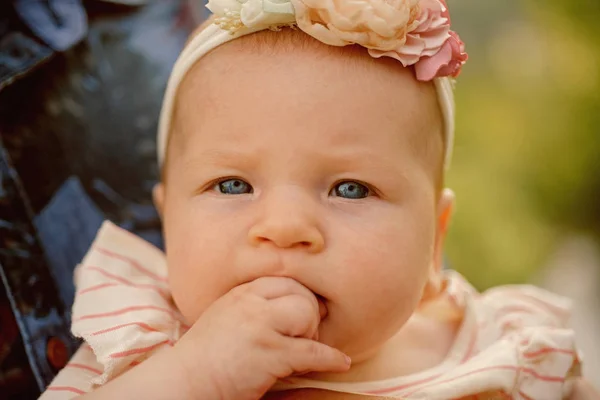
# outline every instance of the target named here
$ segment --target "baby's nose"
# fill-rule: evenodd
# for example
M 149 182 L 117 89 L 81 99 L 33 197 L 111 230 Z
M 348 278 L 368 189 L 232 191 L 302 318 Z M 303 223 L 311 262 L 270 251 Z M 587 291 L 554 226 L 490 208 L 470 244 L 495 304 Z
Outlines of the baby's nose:
M 310 252 L 320 252 L 324 246 L 324 239 L 321 233 L 316 226 L 305 221 L 302 221 L 299 216 L 292 216 L 286 217 L 282 216 L 279 218 L 272 217 L 257 224 L 252 227 L 249 232 L 249 239 L 251 243 L 256 246 L 270 243 L 278 248 L 287 249 L 295 248 L 304 249 Z
M 255 246 L 270 244 L 279 248 L 286 249 L 298 248 L 313 253 L 320 252 L 325 246 L 324 237 L 320 229 L 315 210 L 316 205 L 305 196 L 288 191 L 281 191 L 277 193 L 271 193 L 261 200 L 261 206 L 260 215 L 256 222 L 249 230 L 248 237 L 251 244 Z

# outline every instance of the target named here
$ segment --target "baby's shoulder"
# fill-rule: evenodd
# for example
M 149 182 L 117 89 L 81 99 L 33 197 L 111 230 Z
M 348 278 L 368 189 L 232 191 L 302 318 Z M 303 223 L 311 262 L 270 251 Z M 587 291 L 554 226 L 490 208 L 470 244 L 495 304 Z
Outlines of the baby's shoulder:
M 572 307 L 572 303 L 569 299 L 532 285 L 507 285 L 492 288 L 473 298 L 475 309 L 479 311 L 479 316 L 483 316 L 487 319 L 493 319 L 497 323 L 506 324 L 510 322 L 520 322 L 523 326 L 544 326 L 556 328 L 568 328 Z

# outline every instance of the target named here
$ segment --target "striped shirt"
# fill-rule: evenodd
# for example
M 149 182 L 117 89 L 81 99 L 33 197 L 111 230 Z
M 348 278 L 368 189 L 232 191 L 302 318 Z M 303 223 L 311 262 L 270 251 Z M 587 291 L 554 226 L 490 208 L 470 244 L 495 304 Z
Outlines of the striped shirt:
M 456 272 L 448 271 L 446 292 L 456 307 L 462 311 L 463 320 L 453 345 L 444 361 L 436 367 L 410 375 L 379 381 L 355 383 L 337 383 L 314 381 L 293 376 L 277 383 L 273 390 L 311 388 L 371 396 L 408 399 L 460 399 L 475 398 L 538 399 L 551 400 L 567 397 L 574 378 L 581 376 L 580 357 L 574 344 L 574 333 L 568 326 L 570 304 L 566 299 L 529 285 L 502 286 L 479 293 Z M 162 252 L 139 238 L 105 221 L 90 250 L 75 272 L 76 294 L 73 309 L 72 334 L 84 339 L 84 344 L 41 396 L 41 400 L 70 399 L 90 391 L 142 362 L 162 348 L 173 345 L 188 328 L 173 302 L 168 289 L 166 259 Z

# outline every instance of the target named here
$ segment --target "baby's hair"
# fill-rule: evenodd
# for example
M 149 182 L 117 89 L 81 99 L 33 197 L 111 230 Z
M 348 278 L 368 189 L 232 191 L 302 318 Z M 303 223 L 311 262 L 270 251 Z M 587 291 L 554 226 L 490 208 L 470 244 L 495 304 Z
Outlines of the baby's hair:
M 222 46 L 250 49 L 254 52 L 259 52 L 268 56 L 275 56 L 280 52 L 294 51 L 300 49 L 317 49 L 324 51 L 323 55 L 342 55 L 353 64 L 364 66 L 366 60 L 373 62 L 388 63 L 394 67 L 403 68 L 398 61 L 386 57 L 376 60 L 369 56 L 366 48 L 356 45 L 341 47 L 325 45 L 303 32 L 292 27 L 283 27 L 277 32 L 266 30 L 243 36 Z M 440 193 L 444 183 L 444 151 L 446 144 L 441 113 L 438 106 L 437 117 L 433 120 L 423 121 L 424 125 L 418 134 L 411 135 L 411 144 L 426 163 L 433 165 L 436 190 Z M 165 171 L 169 156 L 169 148 L 174 136 L 179 136 L 177 112 L 179 105 L 176 99 L 176 105 L 164 163 L 161 174 L 163 182 L 167 182 Z M 214 17 L 210 17 L 192 33 L 188 41 L 214 22 Z M 433 82 L 420 82 L 421 88 L 425 90 L 433 90 Z M 202 59 L 191 70 L 201 67 Z M 231 64 L 219 68 L 234 68 Z M 185 85 L 186 76 L 182 86 Z M 211 53 L 220 49 L 216 48 Z M 432 124 L 435 129 L 430 129 Z M 211 57 L 209 53 L 206 57 Z

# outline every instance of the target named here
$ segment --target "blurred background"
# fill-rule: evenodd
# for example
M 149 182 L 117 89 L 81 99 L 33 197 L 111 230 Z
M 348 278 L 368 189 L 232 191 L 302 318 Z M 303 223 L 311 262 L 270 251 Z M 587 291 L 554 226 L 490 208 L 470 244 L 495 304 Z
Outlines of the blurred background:
M 600 387 L 600 352 L 597 345 L 600 335 L 600 26 L 600 2 L 585 0 L 506 0 L 499 2 L 484 2 L 473 0 L 448 0 L 454 25 L 466 44 L 470 59 L 458 81 L 456 91 L 458 112 L 456 147 L 447 183 L 457 193 L 457 207 L 447 246 L 449 264 L 464 274 L 480 290 L 499 284 L 532 282 L 574 299 L 573 324 L 585 356 L 586 372 L 596 385 Z
M 0 223 L 0 398 L 34 399 L 78 345 L 68 334 L 72 289 L 72 269 L 83 256 L 103 218 L 108 218 L 161 247 L 160 224 L 150 201 L 150 189 L 157 179 L 154 138 L 162 94 L 172 65 L 189 32 L 205 17 L 204 2 L 188 0 L 0 0 Z M 456 91 L 458 111 L 456 148 L 447 184 L 456 191 L 458 203 L 447 246 L 447 262 L 482 290 L 498 284 L 533 282 L 575 299 L 573 320 L 585 358 L 585 373 L 600 388 L 600 229 L 600 29 L 600 2 L 591 0 L 506 0 L 500 1 L 448 0 L 455 27 L 467 45 L 470 59 L 458 81 Z

